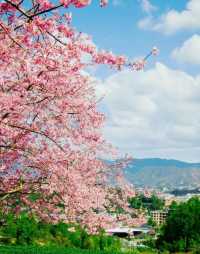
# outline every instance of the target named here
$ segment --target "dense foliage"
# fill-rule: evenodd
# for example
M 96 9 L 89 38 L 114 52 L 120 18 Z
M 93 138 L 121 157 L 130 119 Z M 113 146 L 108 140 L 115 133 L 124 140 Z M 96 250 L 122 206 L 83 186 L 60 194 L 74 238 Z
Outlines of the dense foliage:
M 110 236 L 106 236 L 102 231 L 97 235 L 89 235 L 86 230 L 77 225 L 73 225 L 67 224 L 61 222 L 57 224 L 49 224 L 39 220 L 33 215 L 31 216 L 26 213 L 21 213 L 17 216 L 11 213 L 7 215 L 2 215 L 0 219 L 1 226 L 0 227 L 0 243 L 6 245 L 21 245 L 50 246 L 57 246 L 62 247 L 86 249 L 97 250 L 113 251 L 120 250 L 120 244 L 119 239 L 114 238 Z
M 157 242 L 157 246 L 162 249 L 167 249 L 171 252 L 181 251 L 186 252 L 190 250 L 196 250 L 200 251 L 200 198 L 191 198 L 188 202 L 177 204 L 173 203 L 169 212 L 166 223 L 163 227 L 162 232 Z
M 146 209 L 150 211 L 157 210 L 159 210 L 163 209 L 164 205 L 164 200 L 160 199 L 159 197 L 154 194 L 149 197 L 142 194 L 138 195 L 134 196 L 136 197 L 129 198 L 129 203 L 132 208 L 137 209 Z

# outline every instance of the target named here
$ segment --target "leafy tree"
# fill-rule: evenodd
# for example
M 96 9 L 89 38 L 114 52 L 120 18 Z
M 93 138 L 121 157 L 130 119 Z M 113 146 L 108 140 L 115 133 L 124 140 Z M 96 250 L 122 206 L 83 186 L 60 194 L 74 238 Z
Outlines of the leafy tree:
M 135 197 L 133 197 L 129 199 L 129 203 L 132 208 L 139 209 L 144 208 L 150 210 L 148 211 L 159 210 L 163 209 L 164 205 L 164 200 L 160 199 L 154 193 L 151 197 L 147 197 L 143 195 L 139 195 Z
M 158 247 L 162 248 L 166 248 L 171 251 L 188 251 L 197 247 L 200 243 L 200 202 L 199 198 L 193 198 L 188 201 L 189 202 L 177 204 L 174 203 L 171 207 L 166 223 L 163 227 L 162 232 L 157 242 Z
M 150 199 L 151 203 L 150 210 L 159 210 L 163 209 L 164 205 L 164 200 L 159 198 L 154 194 L 153 194 Z
M 155 227 L 156 227 L 156 223 L 152 218 L 151 216 L 150 219 L 149 217 L 147 224 L 148 222 L 148 225 Z
M 141 199 L 140 196 L 135 196 L 137 197 L 130 198 L 129 201 L 131 207 L 135 209 L 139 209 L 143 207 L 143 204 Z

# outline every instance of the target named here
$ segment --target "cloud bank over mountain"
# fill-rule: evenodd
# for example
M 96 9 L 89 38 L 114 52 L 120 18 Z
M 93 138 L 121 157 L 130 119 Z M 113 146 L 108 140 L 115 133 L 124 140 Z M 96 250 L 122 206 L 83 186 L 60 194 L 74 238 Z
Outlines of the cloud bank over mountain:
M 200 76 L 192 76 L 182 71 L 172 69 L 161 63 L 157 63 L 155 67 L 149 70 L 135 73 L 127 71 L 123 71 L 107 78 L 100 87 L 105 94 L 104 104 L 108 116 L 106 125 L 104 131 L 107 138 L 122 151 L 129 152 L 135 156 L 146 157 L 151 156 L 162 157 L 168 154 L 169 157 L 194 161 L 200 151 L 200 116 L 199 112 L 200 104 Z

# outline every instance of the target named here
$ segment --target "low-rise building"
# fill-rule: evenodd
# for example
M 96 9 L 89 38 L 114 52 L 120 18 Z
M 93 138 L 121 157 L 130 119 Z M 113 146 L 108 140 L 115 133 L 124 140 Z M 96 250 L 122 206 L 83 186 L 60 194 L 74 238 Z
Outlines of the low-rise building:
M 151 213 L 153 221 L 158 225 L 163 225 L 161 224 L 165 223 L 168 213 L 168 211 L 166 210 L 162 211 L 164 210 L 155 210 L 157 211 L 152 211 Z

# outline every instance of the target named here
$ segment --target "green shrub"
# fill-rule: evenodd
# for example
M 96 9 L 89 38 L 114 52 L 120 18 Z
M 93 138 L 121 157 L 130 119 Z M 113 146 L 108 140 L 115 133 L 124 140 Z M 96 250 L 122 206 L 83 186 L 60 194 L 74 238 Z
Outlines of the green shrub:
M 0 226 L 0 243 L 7 245 L 20 245 L 51 246 L 61 246 L 71 248 L 87 249 L 103 251 L 111 251 L 113 252 L 121 250 L 121 245 L 119 239 L 110 236 L 106 236 L 103 231 L 96 235 L 89 235 L 85 229 L 77 225 L 66 224 L 62 222 L 55 224 L 49 224 L 45 222 L 40 221 L 34 216 L 26 213 L 22 213 L 17 216 L 12 214 L 8 214 L 4 216 L 4 220 Z
M 1 233 L 3 237 L 4 235 L 4 239 L 9 238 L 12 243 L 23 245 L 30 244 L 32 244 L 33 240 L 37 237 L 38 231 L 38 226 L 37 222 L 34 217 L 29 217 L 26 213 L 22 213 L 17 217 L 16 217 L 12 214 L 8 214 L 6 217 L 4 226 L 1 227 Z

